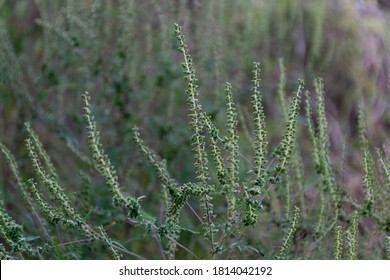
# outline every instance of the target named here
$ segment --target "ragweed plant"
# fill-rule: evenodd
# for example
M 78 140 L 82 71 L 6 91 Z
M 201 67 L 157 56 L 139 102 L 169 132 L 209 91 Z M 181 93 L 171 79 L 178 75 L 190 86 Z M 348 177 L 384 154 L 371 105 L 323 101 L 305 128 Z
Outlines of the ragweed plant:
M 363 170 L 362 184 L 364 191 L 364 198 L 363 202 L 358 202 L 341 191 L 337 181 L 337 176 L 332 165 L 330 157 L 330 144 L 327 119 L 325 113 L 324 85 L 321 79 L 316 79 L 314 83 L 317 100 L 317 127 L 314 126 L 311 109 L 310 95 L 306 91 L 306 115 L 308 132 L 312 144 L 313 160 L 315 169 L 321 180 L 322 187 L 319 191 L 320 197 L 320 206 L 316 229 L 317 241 L 313 243 L 309 252 L 317 246 L 334 227 L 339 222 L 343 222 L 346 216 L 351 216 L 348 228 L 344 235 L 339 225 L 336 229 L 334 255 L 334 259 L 341 259 L 343 255 L 343 234 L 345 238 L 346 247 L 345 258 L 350 259 L 357 259 L 360 245 L 358 223 L 360 217 L 368 217 L 372 219 L 376 222 L 380 229 L 387 233 L 389 229 L 390 222 L 388 212 L 383 210 L 387 208 L 384 204 L 389 201 L 387 182 L 387 164 L 383 157 L 381 150 L 377 149 L 378 160 L 376 162 L 371 152 L 371 148 L 366 136 L 365 116 L 361 106 L 358 116 L 358 128 L 359 138 L 358 143 L 361 148 L 363 160 L 362 168 Z M 352 215 L 341 206 L 349 205 L 355 209 Z M 332 213 L 332 219 L 328 219 L 329 211 L 325 209 L 331 209 Z
M 28 187 L 21 179 L 15 159 L 7 148 L 2 143 L 0 147 L 2 152 L 5 156 L 12 172 L 19 186 L 19 189 L 27 205 L 27 209 L 33 212 L 34 215 L 45 234 L 45 237 L 52 246 L 58 246 L 57 241 L 53 241 L 51 234 L 46 228 L 47 224 L 43 222 L 34 205 L 36 205 L 39 210 L 50 223 L 56 225 L 60 223 L 67 228 L 74 229 L 79 232 L 90 242 L 97 240 L 102 240 L 109 248 L 115 259 L 120 259 L 117 249 L 131 255 L 132 253 L 112 243 L 111 239 L 107 235 L 103 228 L 99 226 L 99 231 L 94 230 L 85 220 L 71 204 L 71 200 L 63 188 L 59 185 L 57 172 L 37 135 L 32 129 L 30 125 L 26 122 L 26 126 L 29 137 L 26 141 L 26 145 L 37 179 L 32 178 L 28 180 Z M 34 251 L 24 236 L 22 227 L 14 222 L 13 220 L 7 213 L 2 204 L 1 209 L 1 218 L 0 233 L 10 248 L 10 252 L 8 252 L 3 245 L 1 249 L 2 256 L 6 259 L 11 258 L 12 254 L 16 253 L 37 256 L 42 249 L 36 247 Z
M 290 227 L 285 237 L 281 246 L 278 255 L 275 257 L 278 259 L 282 259 L 286 257 L 288 248 L 289 248 L 291 244 L 298 227 L 298 223 L 300 218 L 300 211 L 299 207 L 295 207 L 293 214 L 293 216 Z
M 303 81 L 299 81 L 298 88 L 292 101 L 285 133 L 273 156 L 278 162 L 274 165 L 267 166 L 268 160 L 268 144 L 262 98 L 259 90 L 260 78 L 260 68 L 258 63 L 254 63 L 252 97 L 256 136 L 253 168 L 248 172 L 255 174 L 255 180 L 251 182 L 239 181 L 239 158 L 245 158 L 239 151 L 237 126 L 238 120 L 237 111 L 232 92 L 232 87 L 228 82 L 225 87 L 226 99 L 227 136 L 223 138 L 219 135 L 219 131 L 212 122 L 210 118 L 203 109 L 199 99 L 198 83 L 190 54 L 180 27 L 176 25 L 175 30 L 179 44 L 179 49 L 182 53 L 184 58 L 183 66 L 185 78 L 188 82 L 187 97 L 189 124 L 193 134 L 191 139 L 192 143 L 197 183 L 185 186 L 192 188 L 197 185 L 206 190 L 201 192 L 200 207 L 204 213 L 201 217 L 201 221 L 203 228 L 204 237 L 209 241 L 211 258 L 215 258 L 217 253 L 227 252 L 229 257 L 234 247 L 226 247 L 226 243 L 232 236 L 236 236 L 240 239 L 246 227 L 255 225 L 257 221 L 257 212 L 261 210 L 263 201 L 266 197 L 271 186 L 279 182 L 281 177 L 286 171 L 292 153 L 296 135 L 296 119 L 298 114 L 300 96 L 303 89 Z M 155 161 L 155 156 L 146 149 L 139 138 L 137 130 L 135 130 L 135 139 L 141 150 L 154 167 L 165 186 L 172 185 L 172 179 L 167 179 L 167 172 Z M 221 223 L 219 217 L 214 214 L 212 200 L 218 199 L 221 194 L 226 197 L 227 217 L 225 227 Z M 211 150 L 210 154 L 217 173 L 218 185 L 212 182 L 207 153 L 207 147 Z M 221 227 L 226 229 L 222 234 L 216 230 Z M 206 137 L 210 139 L 206 143 Z
M 4 208 L 3 202 L 1 200 L 0 209 L 0 235 L 4 242 L 10 247 L 10 251 L 8 253 L 2 244 L 1 249 L 1 255 L 6 259 L 12 258 L 12 254 L 19 253 L 33 254 L 31 246 L 25 237 L 25 234 L 22 226 L 16 223 L 12 217 L 8 214 Z
M 53 118 L 60 135 L 60 141 L 77 163 L 72 170 L 79 175 L 65 179 L 63 167 L 69 165 L 64 155 L 57 157 L 34 127 L 41 124 L 39 118 L 26 124 L 27 138 L 25 142 L 29 161 L 17 161 L 5 145 L 0 143 L 0 152 L 11 179 L 3 180 L 16 190 L 3 196 L 0 212 L 0 258 L 36 258 L 81 259 L 94 258 L 131 259 L 156 258 L 156 247 L 162 259 L 194 258 L 199 259 L 271 258 L 281 259 L 312 258 L 358 259 L 366 250 L 363 243 L 370 238 L 363 234 L 366 218 L 375 223 L 374 233 L 381 238 L 376 255 L 385 258 L 389 251 L 389 221 L 390 167 L 386 147 L 373 153 L 366 131 L 363 110 L 359 113 L 359 145 L 361 149 L 363 197 L 349 196 L 335 164 L 326 107 L 324 84 L 321 78 L 314 79 L 316 105 L 313 113 L 311 98 L 302 79 L 293 86 L 289 83 L 283 60 L 279 60 L 280 77 L 275 89 L 279 110 L 272 112 L 276 107 L 269 108 L 270 88 L 262 85 L 263 73 L 258 62 L 253 62 L 250 87 L 240 88 L 236 81 L 246 79 L 244 72 L 220 89 L 218 81 L 214 91 L 223 93 L 224 98 L 216 97 L 216 108 L 211 108 L 201 101 L 208 96 L 201 89 L 207 74 L 196 72 L 189 45 L 180 26 L 175 24 L 176 43 L 182 56 L 182 76 L 176 66 L 165 65 L 171 58 L 168 9 L 174 9 L 156 1 L 152 3 L 158 12 L 164 53 L 160 58 L 166 72 L 146 87 L 147 91 L 172 83 L 177 91 L 183 90 L 180 83 L 174 83 L 164 76 L 184 78 L 186 85 L 187 116 L 180 119 L 189 135 L 188 141 L 180 139 L 181 148 L 171 152 L 168 141 L 179 141 L 173 124 L 163 119 L 157 139 L 149 129 L 155 120 L 133 115 L 130 109 L 141 104 L 136 98 L 128 102 L 125 92 L 144 79 L 140 73 L 146 69 L 144 64 L 139 70 L 128 59 L 137 50 L 128 42 L 135 38 L 131 25 L 136 19 L 132 9 L 137 2 L 121 1 L 121 20 L 130 25 L 119 30 L 123 37 L 114 51 L 113 68 L 122 73 L 112 81 L 116 94 L 106 96 L 113 104 L 102 108 L 98 98 L 92 100 L 88 92 L 82 94 L 84 123 L 76 113 L 74 126 L 81 122 L 87 140 L 78 142 L 71 135 L 67 122 Z M 100 23 L 97 16 L 104 8 L 112 9 L 101 1 L 95 1 L 87 25 L 74 15 L 71 6 L 64 13 L 68 30 L 50 24 L 48 10 L 40 6 L 46 20 L 38 22 L 51 37 L 55 34 L 67 42 L 66 47 L 56 43 L 52 50 L 73 50 L 76 56 L 91 62 L 85 71 L 96 80 L 103 71 L 102 62 L 85 51 L 83 32 L 96 39 L 102 32 L 109 36 L 109 29 Z M 120 151 L 130 152 L 123 160 L 118 158 L 118 150 L 102 144 L 113 132 L 106 132 L 100 121 L 112 121 L 111 115 L 119 115 L 122 140 Z M 151 55 L 154 50 L 151 32 L 153 25 L 145 26 L 145 45 Z M 44 54 L 47 67 L 54 69 L 58 54 L 48 51 Z M 13 215 L 11 199 L 19 200 L 18 195 L 23 202 L 18 210 L 29 219 Z M 268 113 L 282 123 L 283 133 L 279 138 L 273 132 L 274 122 Z M 301 131 L 308 131 L 311 159 L 307 160 L 306 140 Z M 305 91 L 306 127 L 300 114 Z M 175 165 L 171 159 L 183 156 L 183 165 Z M 242 105 L 243 93 L 248 95 L 249 106 Z M 169 103 L 169 117 L 175 113 L 175 104 Z M 135 158 L 140 154 L 148 164 L 142 165 Z M 218 80 L 224 78 L 219 69 L 215 69 Z M 207 64 L 206 57 L 200 57 L 200 64 Z M 160 106 L 156 93 L 153 105 Z M 91 44 L 91 52 L 96 55 L 96 47 Z M 104 115 L 99 115 L 99 109 L 104 109 Z M 219 108 L 224 99 L 225 108 Z M 203 53 L 209 48 L 201 46 Z M 164 90 L 157 95 L 164 96 Z M 172 91 L 169 98 L 177 93 Z
M 16 181 L 18 190 L 25 204 L 29 211 L 34 211 L 34 207 L 31 200 L 26 184 L 24 183 L 19 171 L 16 160 L 10 151 L 4 144 L 0 143 L 0 151 L 3 155 L 12 173 L 12 174 Z
M 180 239 L 181 229 L 179 218 L 183 208 L 186 204 L 199 219 L 202 229 L 202 234 L 209 244 L 209 252 L 212 259 L 216 258 L 218 254 L 226 254 L 228 258 L 236 248 L 232 246 L 227 246 L 227 242 L 233 238 L 240 240 L 246 228 L 255 225 L 257 221 L 257 214 L 262 208 L 262 201 L 268 196 L 268 191 L 273 184 L 277 184 L 285 172 L 292 154 L 295 141 L 296 125 L 296 120 L 298 113 L 300 96 L 303 89 L 303 82 L 299 81 L 298 88 L 292 101 L 287 123 L 286 131 L 274 155 L 277 162 L 273 165 L 268 165 L 269 151 L 262 97 L 259 90 L 260 82 L 260 63 L 254 63 L 252 96 L 253 104 L 253 113 L 255 124 L 255 145 L 253 169 L 247 171 L 255 175 L 255 180 L 248 182 L 239 180 L 239 168 L 241 159 L 248 160 L 240 151 L 237 127 L 238 123 L 238 115 L 233 96 L 232 85 L 227 82 L 225 87 L 226 101 L 226 120 L 227 124 L 226 137 L 220 136 L 220 131 L 213 123 L 201 105 L 198 82 L 192 60 L 180 26 L 176 25 L 175 30 L 179 45 L 179 49 L 182 53 L 184 58 L 183 67 L 185 77 L 188 83 L 187 90 L 187 98 L 189 125 L 193 134 L 191 138 L 196 182 L 180 183 L 171 177 L 166 165 L 144 144 L 137 127 L 133 128 L 134 139 L 139 149 L 153 167 L 161 182 L 165 208 L 165 223 L 159 228 L 160 237 L 169 236 L 167 252 L 170 258 L 174 258 L 177 247 L 175 241 Z M 225 219 L 214 213 L 212 200 L 220 201 L 223 196 L 226 200 L 226 214 Z M 197 214 L 195 209 L 188 202 L 191 197 L 199 197 L 202 215 Z M 217 182 L 213 182 L 209 158 L 215 166 Z
M 138 217 L 140 211 L 140 207 L 139 203 L 137 199 L 130 196 L 126 197 L 122 194 L 119 188 L 118 176 L 116 174 L 115 168 L 111 164 L 110 160 L 106 154 L 105 154 L 100 141 L 99 131 L 97 130 L 93 115 L 92 116 L 89 102 L 90 98 L 88 92 L 85 92 L 83 96 L 85 113 L 84 115 L 87 123 L 88 133 L 88 139 L 89 147 L 91 151 L 94 164 L 95 167 L 100 174 L 105 179 L 107 184 L 111 190 L 113 194 L 113 199 L 114 205 L 119 206 L 125 207 L 128 211 L 130 218 L 134 218 Z
M 352 260 L 357 259 L 358 255 L 358 222 L 359 216 L 358 212 L 354 212 L 348 229 L 346 232 L 347 254 L 346 255 L 347 259 Z
M 309 93 L 310 92 L 306 91 L 306 117 L 308 125 L 308 130 L 311 141 L 312 142 L 313 156 L 315 168 L 321 179 L 321 186 L 319 191 L 321 195 L 321 208 L 317 225 L 316 230 L 318 234 L 323 233 L 328 233 L 334 226 L 337 221 L 340 214 L 340 196 L 337 187 L 336 178 L 330 159 L 330 143 L 328 131 L 328 122 L 326 116 L 323 81 L 316 78 L 314 82 L 317 102 L 317 128 L 316 131 L 312 119 L 311 105 Z M 324 226 L 326 210 L 328 202 L 331 204 L 332 214 L 332 221 L 328 227 Z M 329 195 L 329 199 L 323 197 Z
M 335 244 L 334 253 L 333 255 L 335 260 L 341 260 L 343 256 L 343 233 L 342 228 L 341 226 L 337 226 L 335 229 Z

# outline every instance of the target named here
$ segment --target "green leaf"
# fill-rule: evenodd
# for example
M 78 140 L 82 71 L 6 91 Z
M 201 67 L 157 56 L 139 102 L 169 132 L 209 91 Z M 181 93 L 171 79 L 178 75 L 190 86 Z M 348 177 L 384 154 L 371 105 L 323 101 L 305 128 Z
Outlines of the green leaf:
M 270 199 L 270 197 L 266 189 L 265 188 L 261 188 L 261 192 L 268 198 L 266 199 Z
M 184 227 L 180 227 L 181 230 L 183 231 L 187 231 L 194 234 L 200 235 L 201 233 L 197 231 L 195 231 L 189 228 Z
M 125 247 L 120 243 L 116 241 L 112 240 L 111 239 L 111 244 L 113 244 L 125 250 L 127 250 L 126 247 Z
M 29 242 L 32 241 L 36 240 L 40 238 L 39 236 L 28 236 L 24 238 L 25 240 Z
M 56 237 L 53 237 L 53 246 L 54 252 L 58 259 L 63 260 L 65 259 L 60 250 L 59 247 L 58 241 Z

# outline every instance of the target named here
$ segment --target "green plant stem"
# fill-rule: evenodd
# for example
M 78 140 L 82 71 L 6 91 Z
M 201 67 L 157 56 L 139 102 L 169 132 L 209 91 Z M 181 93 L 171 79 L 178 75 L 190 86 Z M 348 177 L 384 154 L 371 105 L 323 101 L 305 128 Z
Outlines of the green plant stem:
M 236 243 L 241 239 L 244 234 L 244 232 L 246 228 L 247 227 L 242 227 L 242 230 L 241 228 L 240 232 L 237 237 L 234 243 Z M 233 246 L 229 251 L 226 257 L 226 260 L 230 259 L 231 256 L 235 248 Z
M 199 221 L 201 224 L 205 224 L 204 223 L 200 216 L 199 215 L 191 205 L 187 202 L 186 203 L 186 204 L 190 210 L 195 216 Z

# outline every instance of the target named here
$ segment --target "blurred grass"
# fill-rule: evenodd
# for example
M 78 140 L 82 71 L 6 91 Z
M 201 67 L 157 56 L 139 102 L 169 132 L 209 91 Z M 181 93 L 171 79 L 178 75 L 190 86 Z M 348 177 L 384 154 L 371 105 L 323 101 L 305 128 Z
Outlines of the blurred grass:
M 279 76 L 278 60 L 283 57 L 286 67 L 287 93 L 291 94 L 297 78 L 306 78 L 310 90 L 312 78 L 319 76 L 324 78 L 333 157 L 340 161 L 344 143 L 357 137 L 357 110 L 359 103 L 364 104 L 367 117 L 369 138 L 373 146 L 385 146 L 388 150 L 390 125 L 388 80 L 390 67 L 389 48 L 389 12 L 377 7 L 376 1 L 331 0 L 297 1 L 289 0 L 267 1 L 197 1 L 193 0 L 145 1 L 74 1 L 30 0 L 22 1 L 2 0 L 0 5 L 0 141 L 10 147 L 25 174 L 32 174 L 31 168 L 26 162 L 24 121 L 31 122 L 59 170 L 61 179 L 69 192 L 77 192 L 81 181 L 79 169 L 88 165 L 68 148 L 68 141 L 82 154 L 88 155 L 85 126 L 82 119 L 81 95 L 85 90 L 91 93 L 98 124 L 106 150 L 118 170 L 124 188 L 136 196 L 147 195 L 147 207 L 158 216 L 160 209 L 159 197 L 155 195 L 159 189 L 159 183 L 151 169 L 135 151 L 130 132 L 131 125 L 136 124 L 143 128 L 147 143 L 165 160 L 180 182 L 187 182 L 194 178 L 190 149 L 185 87 L 180 68 L 181 58 L 176 47 L 172 24 L 178 21 L 184 28 L 200 82 L 201 101 L 218 126 L 222 128 L 224 117 L 224 81 L 230 81 L 247 127 L 253 126 L 249 121 L 251 65 L 253 61 L 260 61 L 262 69 L 262 91 L 265 97 L 265 108 L 271 143 L 275 143 L 283 128 L 281 124 L 282 112 L 276 101 L 276 93 Z M 131 227 L 120 220 L 111 225 L 117 214 L 110 204 L 110 196 L 101 180 L 94 178 L 92 170 L 95 211 L 99 223 L 110 225 L 110 233 L 115 239 L 125 240 Z M 355 178 L 360 175 L 356 146 L 346 150 L 345 189 L 360 194 L 361 187 Z M 19 198 L 13 187 L 14 183 L 5 165 L 0 163 L 0 182 L 3 196 L 10 211 L 24 212 L 17 207 Z M 310 151 L 306 133 L 300 133 L 301 152 L 305 161 Z M 271 208 L 277 218 L 284 202 L 276 195 Z M 154 245 L 144 242 L 132 242 L 130 246 L 148 247 L 151 253 Z M 306 188 L 310 200 L 314 183 L 308 180 Z M 192 219 L 190 212 L 183 215 L 184 224 Z M 142 240 L 143 236 L 141 231 L 133 236 Z M 282 236 L 274 236 L 276 243 Z M 243 124 L 239 133 L 244 134 Z M 100 214 L 107 209 L 109 214 Z

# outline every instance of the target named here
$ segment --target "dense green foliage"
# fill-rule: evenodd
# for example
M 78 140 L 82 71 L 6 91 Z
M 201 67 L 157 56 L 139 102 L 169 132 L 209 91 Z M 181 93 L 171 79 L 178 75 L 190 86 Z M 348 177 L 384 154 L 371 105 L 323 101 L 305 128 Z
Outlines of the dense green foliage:
M 355 64 L 358 56 L 345 47 L 335 48 L 324 27 L 333 13 L 348 14 L 347 8 L 329 1 L 315 1 L 313 5 L 300 1 L 234 1 L 228 6 L 225 1 L 28 1 L 32 6 L 0 1 L 0 113 L 0 157 L 2 161 L 0 172 L 0 259 L 330 259 L 386 259 L 390 253 L 390 220 L 389 89 L 381 89 L 382 72 L 345 72 L 343 78 L 351 85 L 347 89 L 332 83 L 338 73 L 337 57 L 348 55 Z M 16 27 L 12 25 L 19 18 L 18 9 L 35 14 L 33 27 Z M 367 27 L 361 25 L 346 38 L 359 45 L 356 32 Z M 19 28 L 26 28 L 31 35 L 22 37 L 16 33 Z M 345 24 L 335 22 L 336 32 L 344 32 Z M 306 33 L 305 38 L 291 38 L 292 34 L 299 34 L 303 29 Z M 300 44 L 304 41 L 307 48 L 302 57 Z M 345 97 L 337 96 L 344 89 Z

